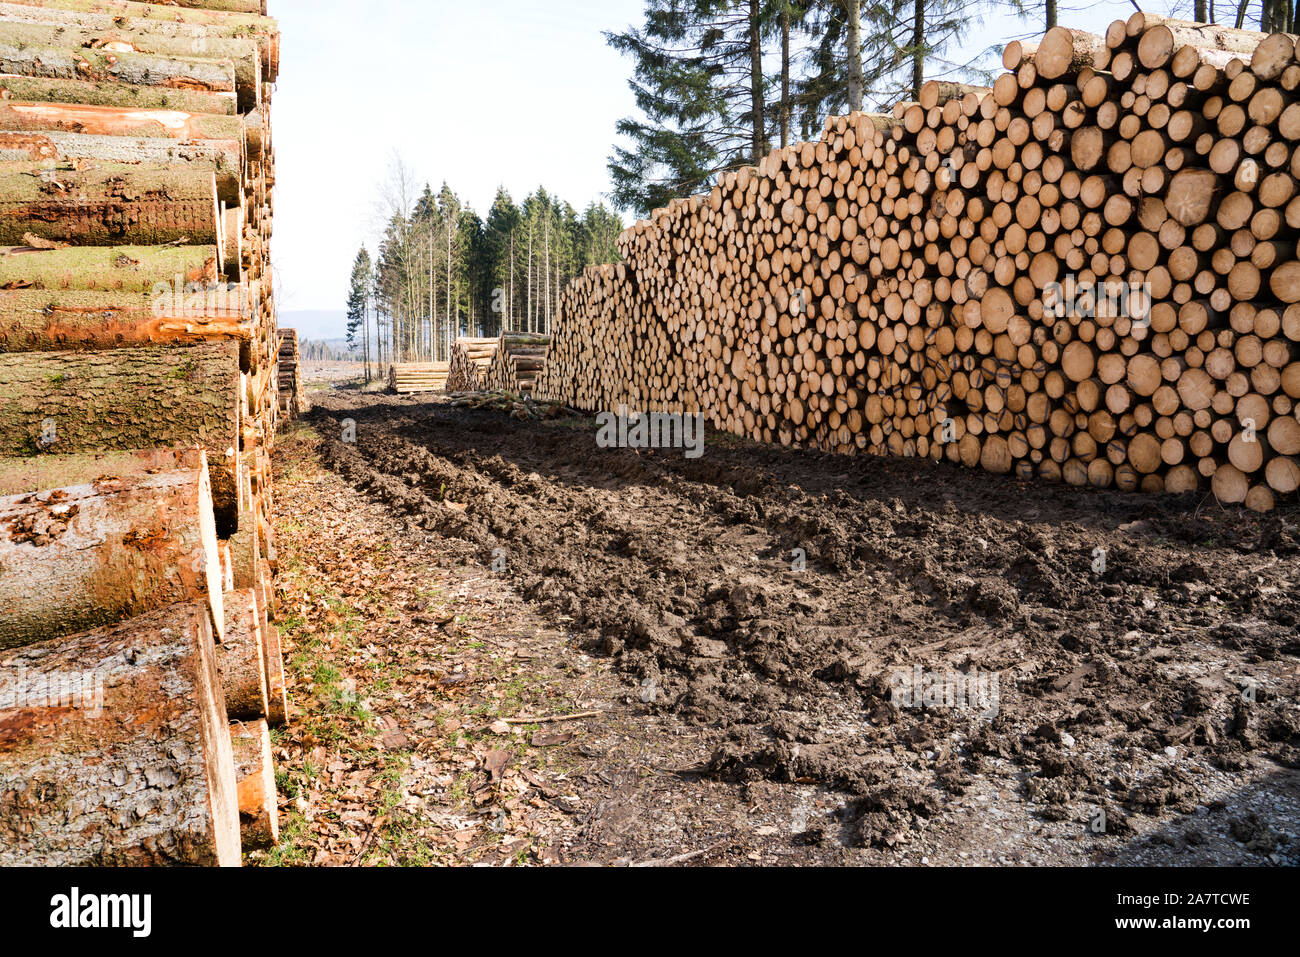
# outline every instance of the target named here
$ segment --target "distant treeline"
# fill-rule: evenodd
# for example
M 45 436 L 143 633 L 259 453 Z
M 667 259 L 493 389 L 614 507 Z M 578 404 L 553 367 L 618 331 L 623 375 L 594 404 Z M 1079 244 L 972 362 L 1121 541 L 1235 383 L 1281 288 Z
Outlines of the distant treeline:
M 300 340 L 299 347 L 300 357 L 305 360 L 328 361 L 356 361 L 360 358 L 355 352 L 351 351 L 346 341 L 342 340 L 321 340 L 306 339 Z
M 623 227 L 620 217 L 602 204 L 592 203 L 582 212 L 542 188 L 517 205 L 503 187 L 483 219 L 445 184 L 436 194 L 427 184 L 418 193 L 411 172 L 397 161 L 381 191 L 387 227 L 375 258 L 363 247 L 357 255 L 351 279 L 348 309 L 348 337 L 364 360 L 384 365 L 394 361 L 447 361 L 451 344 L 458 336 L 494 336 L 503 331 L 549 332 L 562 288 L 588 265 L 619 261 L 616 239 Z

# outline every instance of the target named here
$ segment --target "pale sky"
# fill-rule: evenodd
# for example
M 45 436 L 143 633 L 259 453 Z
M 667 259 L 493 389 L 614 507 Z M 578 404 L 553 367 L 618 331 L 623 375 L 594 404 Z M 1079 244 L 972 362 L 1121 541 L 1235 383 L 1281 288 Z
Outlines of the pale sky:
M 419 177 L 437 189 L 444 180 L 482 216 L 500 184 L 518 201 L 542 184 L 579 209 L 611 190 L 606 165 L 617 120 L 635 110 L 628 82 L 632 64 L 607 46 L 601 32 L 642 24 L 643 0 L 458 0 L 270 0 L 270 13 L 280 20 L 283 62 L 271 110 L 277 162 L 273 248 L 282 311 L 343 310 L 352 260 L 364 240 L 374 253 L 377 189 L 396 149 Z M 1060 22 L 1100 33 L 1111 20 L 1133 12 L 1129 0 L 1105 0 L 1097 4 L 1061 5 Z M 1033 26 L 1004 14 L 984 16 L 964 50 L 968 57 L 992 44 L 1033 33 Z M 341 320 L 336 332 L 305 331 L 309 336 L 343 335 Z

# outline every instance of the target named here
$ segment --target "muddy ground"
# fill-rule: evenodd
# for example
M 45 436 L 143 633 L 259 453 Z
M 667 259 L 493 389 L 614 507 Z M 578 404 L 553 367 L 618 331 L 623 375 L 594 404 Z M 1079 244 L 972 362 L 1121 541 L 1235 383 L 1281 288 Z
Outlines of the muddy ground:
M 517 420 L 497 411 L 459 408 L 436 396 L 393 397 L 339 390 L 313 394 L 311 456 L 351 522 L 372 508 L 398 547 L 427 558 L 434 578 L 474 582 L 465 600 L 494 602 L 501 614 L 478 632 L 511 643 L 513 673 L 547 690 L 531 705 L 593 715 L 531 730 L 507 763 L 533 762 L 519 794 L 547 810 L 513 831 L 497 800 L 475 803 L 501 775 L 501 754 L 468 762 L 462 786 L 433 788 L 414 802 L 427 814 L 454 813 L 497 832 L 521 832 L 517 862 L 590 862 L 954 864 L 1300 863 L 1300 513 L 1293 507 L 1262 517 L 1197 496 L 1153 497 L 1024 483 L 940 464 L 780 450 L 710 433 L 703 456 L 598 448 L 591 419 Z M 408 754 L 445 753 L 445 742 L 425 736 L 399 699 L 388 710 Z M 434 632 L 402 654 L 450 654 L 447 635 Z M 323 545 L 308 506 L 300 546 L 308 557 Z M 355 442 L 344 441 L 347 419 L 355 422 Z

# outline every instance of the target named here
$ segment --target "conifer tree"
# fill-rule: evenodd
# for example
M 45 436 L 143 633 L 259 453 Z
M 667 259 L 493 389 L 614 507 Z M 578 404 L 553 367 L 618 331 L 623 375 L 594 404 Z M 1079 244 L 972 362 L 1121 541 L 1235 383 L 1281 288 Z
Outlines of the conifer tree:
M 370 359 L 369 318 L 369 310 L 374 279 L 370 255 L 363 245 L 357 254 L 352 271 L 347 308 L 347 341 L 353 350 L 357 350 L 357 335 L 359 330 L 361 334 L 361 344 L 360 349 L 363 360 L 365 382 L 371 381 Z

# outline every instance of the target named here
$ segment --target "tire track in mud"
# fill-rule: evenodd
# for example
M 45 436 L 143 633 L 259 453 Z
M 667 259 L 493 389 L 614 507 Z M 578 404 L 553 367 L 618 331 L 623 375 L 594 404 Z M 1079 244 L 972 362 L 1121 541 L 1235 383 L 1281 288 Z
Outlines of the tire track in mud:
M 1261 517 L 1196 501 L 1033 486 L 926 462 L 861 459 L 771 449 L 712 435 L 703 458 L 596 448 L 591 429 L 580 423 L 521 423 L 493 413 L 403 399 L 335 394 L 314 411 L 326 463 L 356 485 L 436 532 L 474 543 L 487 566 L 505 548 L 506 572 L 527 599 L 570 620 L 595 651 L 614 656 L 651 705 L 725 730 L 727 741 L 708 761 L 707 773 L 737 780 L 816 781 L 855 795 L 847 832 L 858 845 L 890 844 L 994 767 L 1014 766 L 1024 795 L 1047 820 L 1080 820 L 1104 808 L 1111 833 L 1124 833 L 1132 816 L 1186 812 L 1220 791 L 1277 769 L 1300 767 L 1300 719 L 1296 708 L 1300 565 L 1296 510 Z M 931 678 L 997 679 L 996 710 L 898 706 L 891 692 L 914 669 Z M 337 440 L 346 417 L 357 421 L 355 445 Z M 806 570 L 790 567 L 794 548 L 806 552 Z

